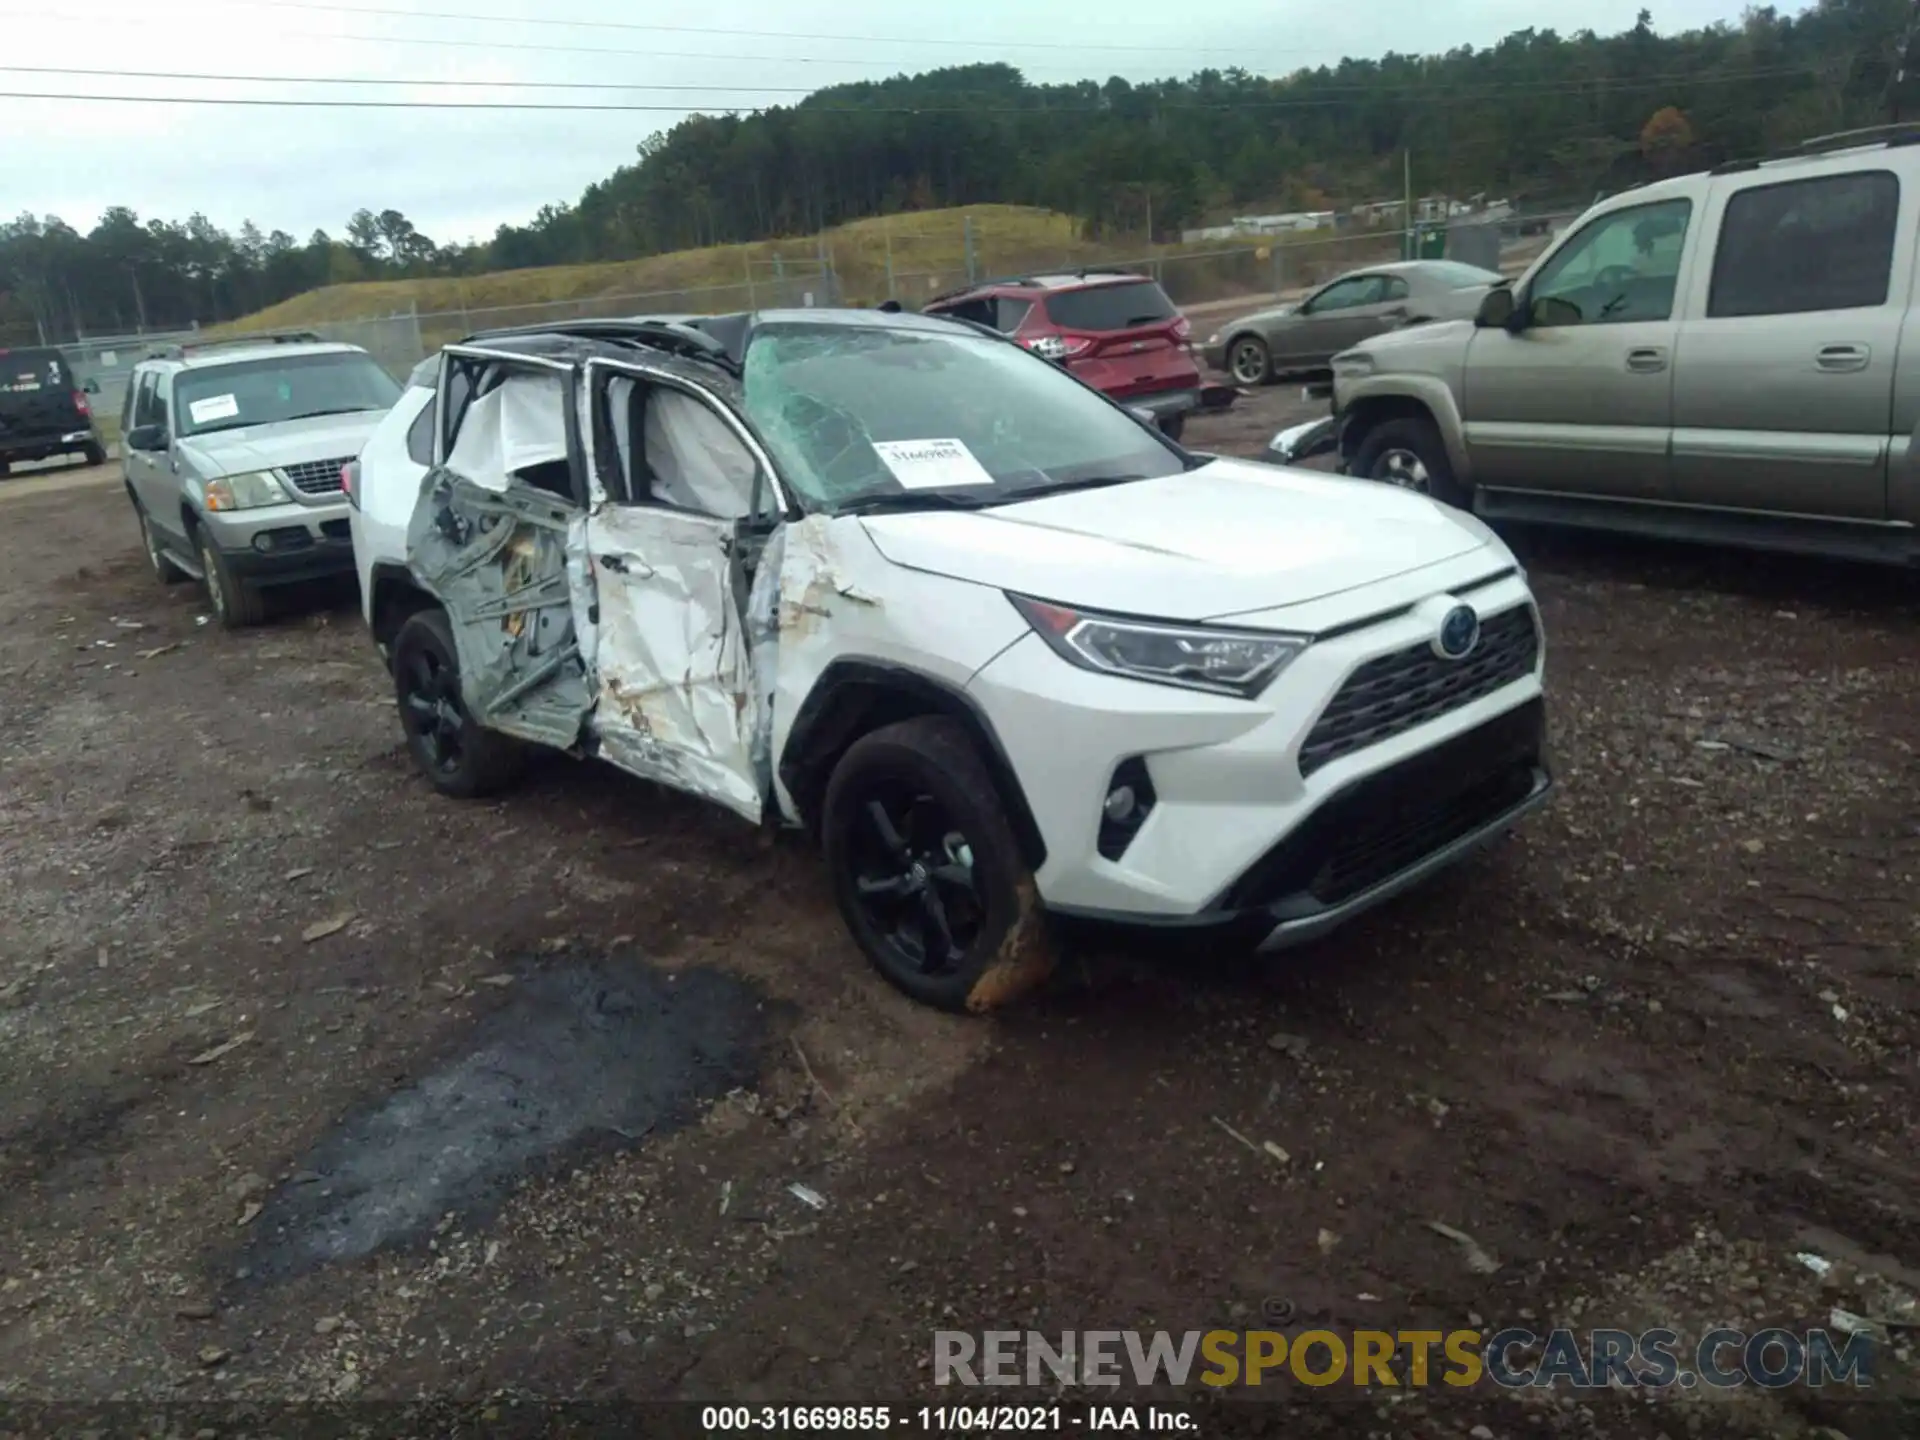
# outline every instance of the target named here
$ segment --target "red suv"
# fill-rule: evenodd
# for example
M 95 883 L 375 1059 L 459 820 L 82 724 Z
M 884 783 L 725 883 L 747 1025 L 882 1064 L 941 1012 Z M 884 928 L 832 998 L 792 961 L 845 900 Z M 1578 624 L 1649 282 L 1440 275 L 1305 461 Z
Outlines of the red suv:
M 1230 407 L 1237 393 L 1229 386 L 1205 384 L 1188 342 L 1192 328 L 1154 280 L 1131 272 L 1086 271 L 989 280 L 936 297 L 922 308 L 924 313 L 968 320 L 1002 332 L 1042 356 L 1060 363 L 1084 382 L 1133 409 L 1150 413 L 1164 433 L 1177 441 L 1188 413 Z

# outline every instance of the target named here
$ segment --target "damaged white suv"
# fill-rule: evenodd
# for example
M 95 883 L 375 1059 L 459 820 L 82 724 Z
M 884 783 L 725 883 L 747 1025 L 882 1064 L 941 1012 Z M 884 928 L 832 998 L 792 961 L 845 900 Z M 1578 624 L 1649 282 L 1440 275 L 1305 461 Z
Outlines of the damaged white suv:
M 1049 964 L 1043 914 L 1221 929 L 1274 949 L 1321 933 L 1501 833 L 1547 797 L 1540 624 L 1524 577 L 1504 545 L 1473 517 L 1409 493 L 1188 452 L 1056 366 L 966 324 L 902 314 L 805 310 L 668 322 L 589 322 L 479 337 L 449 348 L 376 433 L 351 484 L 368 622 L 390 661 L 408 743 L 423 773 L 446 795 L 477 796 L 513 779 L 529 743 L 608 760 L 635 775 L 714 799 L 753 822 L 805 826 L 820 837 L 845 920 L 864 953 L 901 990 L 943 1008 L 987 1008 L 1030 984 Z

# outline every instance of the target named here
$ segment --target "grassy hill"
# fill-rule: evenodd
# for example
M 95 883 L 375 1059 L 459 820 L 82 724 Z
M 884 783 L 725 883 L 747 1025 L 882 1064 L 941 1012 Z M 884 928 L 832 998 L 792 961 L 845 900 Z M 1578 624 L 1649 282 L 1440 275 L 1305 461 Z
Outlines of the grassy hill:
M 418 312 L 420 340 L 430 348 L 484 328 L 580 316 L 719 311 L 802 302 L 803 291 L 816 289 L 823 256 L 846 304 L 872 305 L 891 294 L 909 305 L 967 281 L 970 243 L 975 274 L 989 275 L 1056 267 L 1142 261 L 1149 247 L 1138 236 L 1102 243 L 1081 238 L 1081 223 L 1073 217 L 1026 206 L 982 205 L 893 215 L 852 222 L 821 235 L 702 248 L 619 262 L 328 286 L 307 292 L 217 329 L 215 333 L 322 325 Z M 1397 236 L 1357 234 L 1332 240 L 1323 235 L 1291 236 L 1233 246 L 1156 246 L 1152 250 L 1162 282 L 1178 303 L 1270 292 L 1284 279 L 1296 284 L 1392 255 Z
M 772 297 L 782 272 L 797 286 L 816 273 L 824 250 L 847 298 L 856 303 L 886 298 L 889 252 L 898 293 L 927 292 L 926 277 L 957 285 L 966 275 L 966 220 L 972 218 L 976 263 L 988 263 L 987 256 L 1027 255 L 1048 263 L 1098 261 L 1116 250 L 1079 240 L 1079 223 L 1071 217 L 1026 207 L 987 205 L 958 209 L 927 211 L 857 221 L 815 237 L 724 245 L 617 262 L 508 271 L 465 277 L 439 277 L 334 285 L 304 293 L 221 328 L 235 330 L 309 325 L 404 313 L 478 312 L 629 296 L 657 296 L 675 302 L 651 307 L 664 310 L 722 308 L 743 302 L 750 288 Z

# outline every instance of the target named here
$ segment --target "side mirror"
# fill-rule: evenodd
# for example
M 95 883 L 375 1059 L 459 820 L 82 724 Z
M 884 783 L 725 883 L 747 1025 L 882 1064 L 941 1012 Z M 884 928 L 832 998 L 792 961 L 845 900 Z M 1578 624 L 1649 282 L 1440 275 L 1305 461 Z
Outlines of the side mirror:
M 157 424 L 149 424 L 134 427 L 126 433 L 124 440 L 127 448 L 145 452 L 164 450 L 167 446 L 168 438 L 166 426 Z
M 1482 298 L 1474 323 L 1480 328 L 1516 328 L 1513 322 L 1519 313 L 1512 288 L 1503 286 L 1491 290 Z

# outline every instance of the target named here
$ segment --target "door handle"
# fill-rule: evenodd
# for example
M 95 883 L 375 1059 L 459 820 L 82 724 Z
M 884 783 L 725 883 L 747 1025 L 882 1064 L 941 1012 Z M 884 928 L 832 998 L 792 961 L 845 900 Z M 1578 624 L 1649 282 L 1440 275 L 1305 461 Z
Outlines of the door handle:
M 1628 370 L 1638 373 L 1657 373 L 1665 370 L 1667 366 L 1667 356 L 1664 348 L 1646 347 L 1628 351 L 1626 363 Z
M 605 555 L 598 558 L 598 562 L 601 568 L 616 574 L 626 575 L 631 572 L 625 559 L 618 555 Z
M 1841 373 L 1856 372 L 1866 368 L 1871 358 L 1871 348 L 1865 345 L 1849 343 L 1825 345 L 1816 353 L 1816 367 L 1824 371 Z

